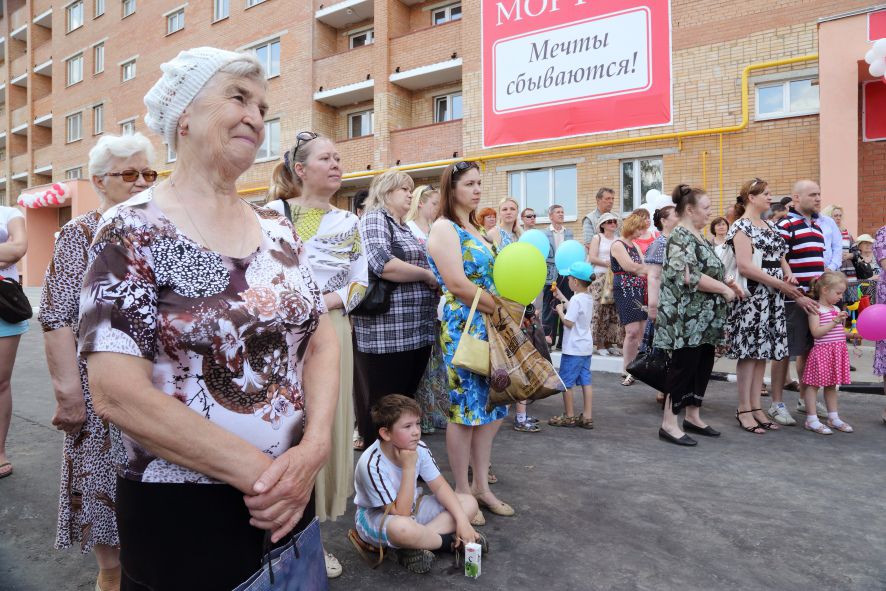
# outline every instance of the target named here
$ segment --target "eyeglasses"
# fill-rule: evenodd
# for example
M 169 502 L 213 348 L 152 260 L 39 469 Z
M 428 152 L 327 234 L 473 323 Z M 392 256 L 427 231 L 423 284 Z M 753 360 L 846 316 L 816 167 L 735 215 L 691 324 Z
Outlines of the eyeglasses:
M 455 170 L 459 172 L 464 172 L 472 168 L 480 169 L 477 163 L 473 161 L 460 161 L 454 164 Z
M 150 169 L 142 171 L 132 169 L 128 169 L 121 172 L 113 173 L 106 173 L 105 176 L 118 176 L 125 182 L 136 182 L 140 175 L 147 183 L 153 183 L 158 177 L 158 172 Z
M 297 140 L 296 145 L 293 151 L 293 154 L 297 153 L 297 152 L 301 145 L 319 137 L 319 134 L 309 131 L 304 131 L 297 134 L 296 139 Z
M 524 214 L 522 217 L 530 219 L 534 219 L 537 217 L 536 214 Z

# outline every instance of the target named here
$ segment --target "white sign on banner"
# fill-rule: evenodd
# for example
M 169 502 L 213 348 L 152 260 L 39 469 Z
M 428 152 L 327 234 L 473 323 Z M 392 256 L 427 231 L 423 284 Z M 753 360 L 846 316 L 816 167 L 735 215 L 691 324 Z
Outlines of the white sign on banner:
M 652 85 L 650 46 L 651 22 L 649 8 L 638 7 L 626 11 L 597 16 L 578 23 L 572 23 L 500 40 L 493 47 L 494 109 L 496 113 L 517 111 L 543 105 L 553 105 L 644 91 Z

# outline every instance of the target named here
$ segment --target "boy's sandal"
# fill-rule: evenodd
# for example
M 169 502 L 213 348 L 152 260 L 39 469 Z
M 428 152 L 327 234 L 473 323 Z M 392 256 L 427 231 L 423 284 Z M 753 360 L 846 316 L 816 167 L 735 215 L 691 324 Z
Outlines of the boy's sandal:
M 832 429 L 835 429 L 845 433 L 850 433 L 854 432 L 853 427 L 844 421 L 838 426 L 834 424 L 831 420 L 828 420 L 826 425 Z
M 514 422 L 514 430 L 520 432 L 536 433 L 541 430 L 536 423 L 530 423 L 531 422 L 527 421 L 522 422 Z
M 622 382 L 620 383 L 624 386 L 630 386 L 634 384 L 635 380 L 633 376 L 629 374 L 625 374 L 625 376 Z
M 384 549 L 381 545 L 377 547 L 364 541 L 359 535 L 355 529 L 349 529 L 347 536 L 349 540 L 361 556 L 371 568 L 375 569 L 384 561 Z
M 9 461 L 4 463 L 0 464 L 0 479 L 13 475 L 13 466 Z M 9 470 L 4 470 L 7 466 Z M 886 420 L 883 421 L 886 422 Z
M 577 420 L 577 425 L 585 429 L 593 429 L 593 418 L 584 418 L 583 414 L 580 414 Z
M 568 416 L 564 414 L 552 417 L 548 419 L 548 424 L 552 426 L 563 427 L 573 427 L 576 425 L 577 417 L 573 416 Z
M 817 427 L 811 426 L 808 422 L 804 422 L 804 428 L 806 429 L 822 435 L 829 435 L 834 432 L 827 426 L 821 422 L 817 422 Z

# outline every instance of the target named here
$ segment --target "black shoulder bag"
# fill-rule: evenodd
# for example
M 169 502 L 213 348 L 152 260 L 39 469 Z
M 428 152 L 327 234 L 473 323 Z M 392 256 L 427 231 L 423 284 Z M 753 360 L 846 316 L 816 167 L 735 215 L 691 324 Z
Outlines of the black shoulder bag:
M 31 305 L 18 281 L 10 278 L 3 278 L 0 282 L 0 318 L 9 323 L 16 323 L 30 319 L 33 315 L 33 311 Z
M 370 269 L 368 275 L 368 286 L 360 303 L 351 313 L 362 315 L 380 315 L 388 312 L 390 308 L 390 301 L 391 295 L 398 285 L 396 282 L 384 280 Z M 389 217 L 382 212 L 391 234 L 391 252 L 394 258 L 405 260 L 405 254 L 401 247 L 396 244 L 394 229 Z
M 654 325 L 649 322 L 645 331 L 641 350 L 626 369 L 629 374 L 644 383 L 658 391 L 665 392 L 667 377 L 670 365 L 670 356 L 667 351 L 653 347 Z

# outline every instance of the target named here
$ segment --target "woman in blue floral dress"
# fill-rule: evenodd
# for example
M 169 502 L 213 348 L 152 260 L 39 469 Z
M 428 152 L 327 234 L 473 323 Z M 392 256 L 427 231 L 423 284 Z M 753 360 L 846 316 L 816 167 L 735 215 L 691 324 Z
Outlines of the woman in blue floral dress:
M 485 410 L 489 386 L 488 378 L 453 366 L 452 361 L 478 288 L 482 291 L 476 311 L 490 314 L 494 308 L 493 294 L 497 293 L 492 279 L 492 269 L 498 243 L 503 244 L 497 228 L 485 233 L 474 212 L 481 198 L 481 182 L 479 169 L 475 162 L 459 162 L 446 168 L 441 179 L 441 216 L 432 227 L 428 243 L 430 265 L 442 287 L 445 300 L 441 330 L 441 341 L 448 378 L 450 402 L 450 424 L 447 430 L 447 448 L 450 464 L 456 483 L 456 493 L 474 493 L 480 505 L 499 515 L 513 515 L 514 511 L 508 504 L 501 501 L 490 491 L 487 476 L 493 440 L 508 410 L 506 406 L 495 407 L 489 414 Z M 482 315 L 476 312 L 468 329 L 469 334 L 487 341 L 486 327 Z M 473 463 L 474 482 L 469 485 L 468 466 Z M 482 517 L 478 514 L 473 521 L 478 524 Z

